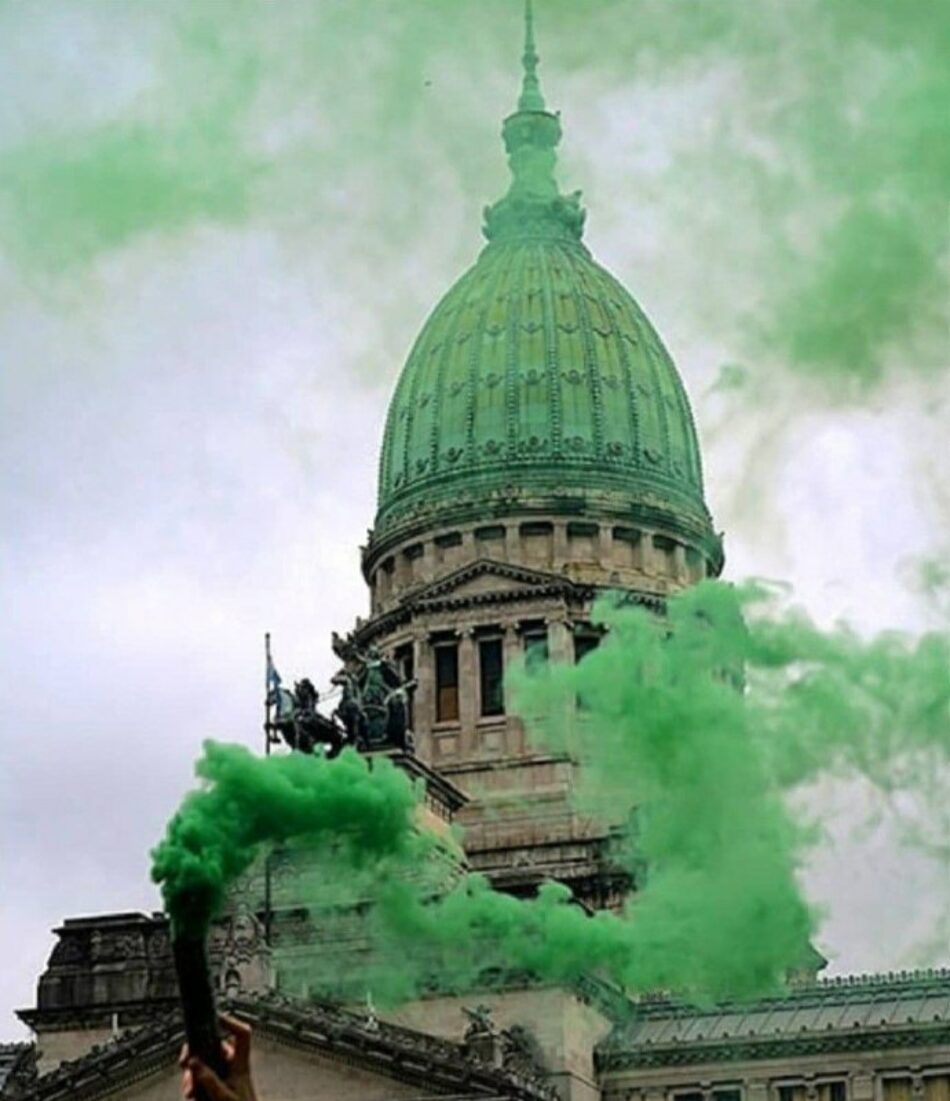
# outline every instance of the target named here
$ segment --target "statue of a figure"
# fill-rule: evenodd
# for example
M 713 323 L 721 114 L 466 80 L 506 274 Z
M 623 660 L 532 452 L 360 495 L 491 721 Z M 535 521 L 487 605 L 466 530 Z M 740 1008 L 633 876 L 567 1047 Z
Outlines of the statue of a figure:
M 345 734 L 332 719 L 320 714 L 317 708 L 319 696 L 312 682 L 307 677 L 295 683 L 293 693 L 282 687 L 273 688 L 268 695 L 268 704 L 276 709 L 268 728 L 275 732 L 293 749 L 306 753 L 313 753 L 318 745 L 327 746 L 327 758 L 337 757 L 346 742 Z
M 367 743 L 372 746 L 384 743 L 388 733 L 388 697 L 391 689 L 399 684 L 398 676 L 391 676 L 394 672 L 375 646 L 371 646 L 362 658 L 363 672 L 361 691 L 362 706 L 366 722 Z
M 415 682 L 405 682 L 395 666 L 372 644 L 365 653 L 360 653 L 354 646 L 346 651 L 350 660 L 332 681 L 342 689 L 341 699 L 334 713 L 346 731 L 350 741 L 362 750 L 388 747 L 411 749 L 411 738 L 408 728 L 408 694 Z
M 345 668 L 332 677 L 331 684 L 341 687 L 341 697 L 333 716 L 338 719 L 347 733 L 350 742 L 361 750 L 366 749 L 366 725 L 361 702 L 360 688 L 356 677 Z
M 491 1008 L 483 1004 L 472 1007 L 462 1007 L 462 1012 L 469 1020 L 465 1035 L 465 1039 L 495 1034 L 497 1030 L 493 1020 Z

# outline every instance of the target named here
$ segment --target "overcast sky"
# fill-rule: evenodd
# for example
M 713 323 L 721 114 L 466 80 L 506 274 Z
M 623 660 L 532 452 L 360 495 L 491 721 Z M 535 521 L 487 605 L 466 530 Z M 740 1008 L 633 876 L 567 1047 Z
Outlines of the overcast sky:
M 3 816 L 0 1038 L 22 1034 L 12 1009 L 33 1004 L 35 983 L 63 917 L 159 906 L 147 876 L 148 852 L 189 783 L 191 765 L 205 736 L 260 745 L 264 631 L 287 678 L 308 674 L 322 686 L 334 669 L 328 636 L 368 611 L 357 551 L 373 519 L 377 452 L 387 400 L 412 339 L 438 298 L 479 251 L 480 210 L 506 187 L 499 123 L 514 103 L 519 49 L 518 4 L 473 0 L 421 17 L 422 4 L 378 3 L 378 20 L 345 17 L 340 2 L 147 4 L 142 0 L 0 0 L 0 308 L 3 668 L 0 812 Z M 637 296 L 672 351 L 692 396 L 704 449 L 709 504 L 726 538 L 727 576 L 783 578 L 822 623 L 845 617 L 867 631 L 940 627 L 940 602 L 915 585 L 915 562 L 944 555 L 950 539 L 945 463 L 947 372 L 910 370 L 900 347 L 886 356 L 874 386 L 843 392 L 748 356 L 748 318 L 757 311 L 773 238 L 763 210 L 735 184 L 735 150 L 760 132 L 734 120 L 760 120 L 738 56 L 711 67 L 607 66 L 579 56 L 575 25 L 554 2 L 539 27 L 544 91 L 564 115 L 563 185 L 584 188 L 590 248 Z M 811 797 L 828 810 L 829 837 L 803 875 L 810 897 L 826 911 L 818 944 L 841 972 L 947 961 L 937 934 L 946 899 L 946 869 L 899 843 L 900 824 L 886 806 L 871 820 L 854 812 L 868 794 L 830 785 Z M 634 2 L 593 5 L 605 28 L 634 16 Z M 781 170 L 786 150 L 769 147 L 764 160 Z M 821 234 L 800 209 L 797 232 Z M 922 341 L 946 357 L 946 334 Z M 157 134 L 157 161 L 142 151 Z

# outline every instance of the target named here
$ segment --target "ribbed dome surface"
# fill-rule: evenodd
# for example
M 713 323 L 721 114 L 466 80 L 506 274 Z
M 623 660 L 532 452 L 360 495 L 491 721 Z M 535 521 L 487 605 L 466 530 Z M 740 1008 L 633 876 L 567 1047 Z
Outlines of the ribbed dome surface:
M 502 132 L 512 177 L 508 192 L 485 211 L 484 232 L 489 242 L 472 268 L 449 290 L 423 328 L 403 370 L 389 410 L 382 451 L 374 544 L 445 524 L 531 511 L 609 515 L 675 528 L 720 554 L 703 500 L 700 455 L 688 401 L 672 360 L 640 308 L 616 279 L 594 262 L 581 240 L 585 217 L 578 192 L 563 196 L 554 177 L 561 118 L 546 109 L 538 78 L 530 2 L 527 6 L 522 88 L 517 110 L 504 121 Z
M 632 296 L 576 242 L 530 238 L 494 242 L 445 296 L 425 325 L 409 357 L 390 406 L 381 457 L 377 533 L 408 512 L 432 512 L 442 501 L 450 507 L 473 496 L 604 493 L 622 508 L 624 500 L 687 513 L 693 527 L 708 530 L 709 520 L 703 501 L 700 454 L 686 394 L 669 354 Z

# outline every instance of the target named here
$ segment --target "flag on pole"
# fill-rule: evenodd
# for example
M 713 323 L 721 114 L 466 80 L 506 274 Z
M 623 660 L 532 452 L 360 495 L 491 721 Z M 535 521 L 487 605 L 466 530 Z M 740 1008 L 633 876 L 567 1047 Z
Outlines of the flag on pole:
M 265 721 L 264 725 L 265 737 L 265 753 L 269 755 L 271 745 L 279 743 L 280 737 L 275 732 L 271 725 L 272 709 L 276 704 L 279 712 L 279 693 L 283 681 L 272 660 L 270 644 L 270 634 L 266 633 L 265 638 L 266 667 L 265 678 Z
M 282 679 L 275 666 L 271 657 L 270 653 L 267 653 L 266 685 L 268 694 L 272 691 L 278 691 L 282 684 Z

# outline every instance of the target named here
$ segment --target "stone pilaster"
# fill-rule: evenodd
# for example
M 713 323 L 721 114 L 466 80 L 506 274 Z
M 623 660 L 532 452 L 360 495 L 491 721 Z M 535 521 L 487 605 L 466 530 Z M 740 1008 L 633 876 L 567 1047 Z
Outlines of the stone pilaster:
M 874 1101 L 875 1097 L 875 1086 L 874 1075 L 867 1073 L 857 1073 L 852 1076 L 850 1093 L 851 1101 Z
M 432 539 L 426 539 L 423 544 L 423 552 L 421 558 L 417 564 L 418 568 L 417 574 L 420 581 L 425 583 L 433 580 L 436 573 L 435 546 Z
M 516 523 L 510 523 L 505 525 L 505 557 L 507 562 L 514 563 L 520 563 L 522 556 L 521 545 L 521 541 L 519 533 L 519 525 Z
M 567 521 L 561 520 L 556 520 L 553 524 L 552 549 L 553 553 L 553 562 L 559 565 L 569 560 L 567 525 Z
M 769 1101 L 769 1088 L 767 1080 L 753 1079 L 748 1079 L 745 1084 L 745 1095 L 746 1101 Z
M 471 529 L 461 531 L 461 563 L 468 563 L 474 561 L 476 555 L 474 531 Z

